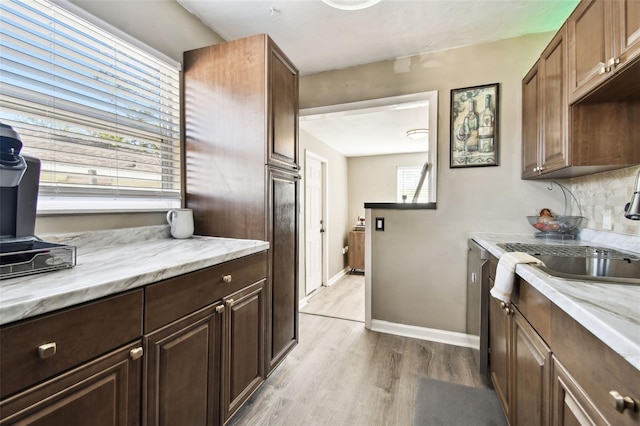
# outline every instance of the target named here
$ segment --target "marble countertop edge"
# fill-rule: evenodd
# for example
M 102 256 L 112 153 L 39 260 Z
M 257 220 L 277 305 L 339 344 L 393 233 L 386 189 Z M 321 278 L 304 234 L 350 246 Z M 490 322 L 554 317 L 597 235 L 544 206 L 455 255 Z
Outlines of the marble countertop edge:
M 134 241 L 121 245 L 111 241 L 106 245 L 79 245 L 76 266 L 69 269 L 8 279 L 0 281 L 0 325 L 48 313 L 58 309 L 69 307 L 118 293 L 142 287 L 149 284 L 264 251 L 269 248 L 269 243 L 265 241 L 196 236 L 189 239 L 156 238 Z

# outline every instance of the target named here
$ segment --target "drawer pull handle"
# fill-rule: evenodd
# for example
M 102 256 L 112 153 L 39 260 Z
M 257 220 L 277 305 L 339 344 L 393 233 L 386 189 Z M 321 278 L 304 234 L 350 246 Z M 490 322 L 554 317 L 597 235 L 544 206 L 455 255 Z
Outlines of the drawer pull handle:
M 215 308 L 217 314 L 218 313 L 222 313 L 226 310 L 225 309 L 224 305 L 220 305 Z
M 229 273 L 229 275 L 224 275 L 223 278 L 223 282 L 226 283 L 231 283 L 232 281 L 232 277 Z
M 232 307 L 235 303 L 234 299 L 228 299 L 226 302 L 227 306 Z
M 51 343 L 44 344 L 39 346 L 38 349 L 38 354 L 41 359 L 45 359 L 51 357 L 55 355 L 57 351 L 57 346 L 55 342 L 51 342 Z
M 622 413 L 626 409 L 633 411 L 637 410 L 637 404 L 631 397 L 627 396 L 623 396 L 618 392 L 613 390 L 608 393 L 612 396 L 614 401 L 615 407 L 617 411 Z

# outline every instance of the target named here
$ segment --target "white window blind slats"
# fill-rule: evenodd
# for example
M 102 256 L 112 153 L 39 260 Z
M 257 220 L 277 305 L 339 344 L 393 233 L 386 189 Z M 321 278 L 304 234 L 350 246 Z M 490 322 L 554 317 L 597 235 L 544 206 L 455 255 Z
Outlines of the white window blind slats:
M 397 202 L 405 202 L 410 203 L 413 199 L 420 180 L 422 170 L 422 166 L 410 166 L 406 167 L 400 165 L 397 169 Z M 428 191 L 425 189 L 429 186 L 425 180 L 417 202 L 424 203 L 428 202 Z M 407 198 L 403 200 L 403 194 Z
M 46 194 L 98 196 L 104 194 L 126 197 L 136 196 L 180 199 L 180 98 L 178 69 L 115 37 L 103 30 L 43 0 L 29 1 L 11 0 L 0 3 L 0 120 L 12 126 L 22 136 L 25 152 L 39 157 L 42 161 L 41 192 Z

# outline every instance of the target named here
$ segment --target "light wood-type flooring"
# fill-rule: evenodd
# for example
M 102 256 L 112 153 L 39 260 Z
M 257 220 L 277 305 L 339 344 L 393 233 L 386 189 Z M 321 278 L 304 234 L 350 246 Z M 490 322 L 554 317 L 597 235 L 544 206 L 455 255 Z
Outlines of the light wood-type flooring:
M 411 426 L 413 422 L 414 406 L 419 377 L 427 377 L 475 387 L 487 387 L 485 380 L 477 373 L 471 349 L 369 331 L 360 322 L 304 313 L 300 313 L 300 342 L 231 421 L 231 425 L 326 426 L 371 426 L 376 425 Z
M 334 285 L 327 287 L 322 287 L 312 294 L 307 304 L 300 309 L 300 313 L 306 313 L 363 322 L 365 321 L 364 294 L 365 279 L 363 274 L 358 273 L 343 275 Z

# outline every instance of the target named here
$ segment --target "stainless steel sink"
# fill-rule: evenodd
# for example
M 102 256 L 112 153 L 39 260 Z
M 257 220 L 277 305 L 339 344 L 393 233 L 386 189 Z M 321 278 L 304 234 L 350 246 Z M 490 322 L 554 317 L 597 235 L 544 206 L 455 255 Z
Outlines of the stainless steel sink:
M 532 255 L 540 259 L 545 265 L 536 265 L 539 269 L 550 275 L 571 280 L 595 281 L 622 284 L 640 285 L 640 256 L 608 248 L 589 246 L 530 244 L 512 243 L 514 244 L 497 244 L 508 251 L 521 251 Z

